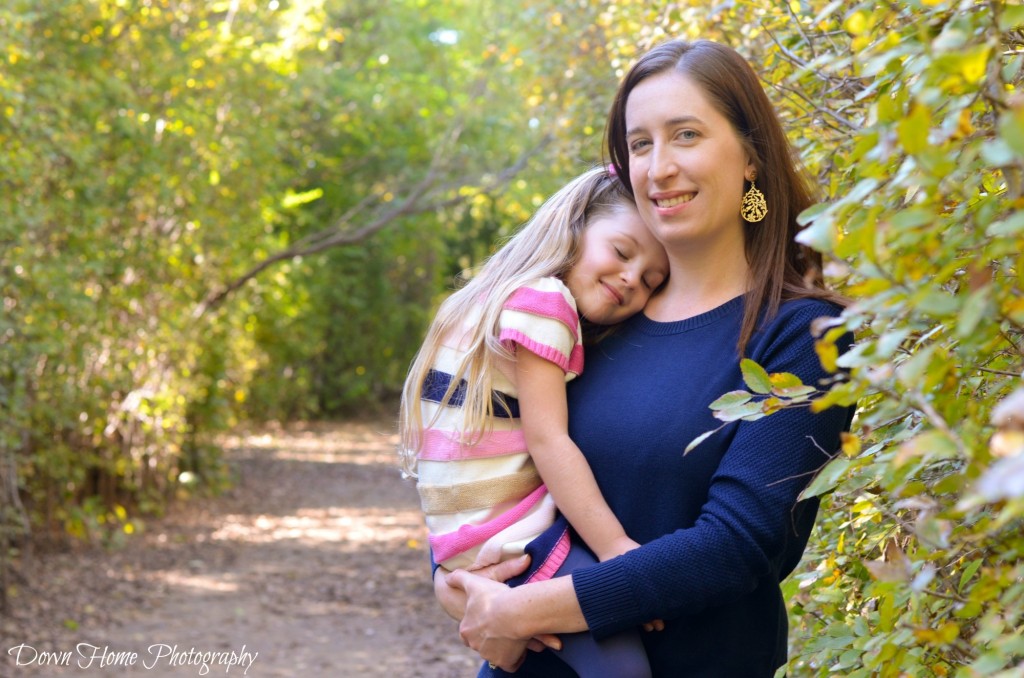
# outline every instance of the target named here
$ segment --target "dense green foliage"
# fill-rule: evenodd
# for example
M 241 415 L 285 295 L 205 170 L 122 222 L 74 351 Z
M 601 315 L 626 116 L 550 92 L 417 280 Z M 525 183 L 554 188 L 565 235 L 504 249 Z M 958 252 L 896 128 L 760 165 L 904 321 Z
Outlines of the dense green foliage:
M 822 204 L 806 213 L 805 241 L 827 254 L 830 279 L 854 300 L 839 327 L 821 328 L 820 355 L 830 365 L 835 332 L 856 331 L 856 350 L 836 362 L 849 376 L 812 394 L 787 378 L 747 369 L 755 398 L 720 402 L 754 417 L 788 404 L 859 402 L 859 415 L 841 456 L 817 477 L 809 492 L 823 497 L 821 524 L 800 572 L 786 583 L 793 610 L 791 675 L 1016 675 L 1024 661 L 1023 470 L 1022 376 L 1024 193 L 1024 8 L 1007 2 L 921 0 L 884 4 L 810 0 L 664 4 L 627 0 L 582 1 L 358 0 L 14 0 L 0 8 L 0 144 L 5 158 L 0 195 L 0 573 L 11 543 L 73 535 L 97 540 L 122 535 L 176 493 L 224 482 L 211 435 L 242 418 L 283 420 L 353 414 L 394 397 L 433 307 L 460 271 L 478 262 L 562 181 L 601 158 L 600 138 L 614 85 L 637 53 L 668 36 L 708 37 L 734 44 L 759 70 L 806 165 L 822 186 Z
M 854 300 L 837 327 L 819 326 L 819 355 L 826 366 L 848 370 L 848 377 L 833 385 L 802 385 L 790 375 L 767 375 L 755 365 L 744 366 L 750 392 L 729 394 L 712 405 L 721 419 L 757 419 L 783 407 L 858 402 L 858 417 L 841 455 L 817 476 L 806 495 L 823 497 L 821 528 L 810 546 L 803 571 L 787 582 L 794 630 L 790 675 L 894 676 L 1018 676 L 1024 667 L 1024 520 L 1024 342 L 1022 178 L 1024 167 L 1024 103 L 1020 91 L 1024 61 L 1024 7 L 995 2 L 931 2 L 893 4 L 797 3 L 760 17 L 756 25 L 770 37 L 756 54 L 787 115 L 804 158 L 825 189 L 824 202 L 804 214 L 802 240 L 830 256 L 830 277 Z M 837 358 L 833 340 L 847 329 L 857 334 L 854 351 Z

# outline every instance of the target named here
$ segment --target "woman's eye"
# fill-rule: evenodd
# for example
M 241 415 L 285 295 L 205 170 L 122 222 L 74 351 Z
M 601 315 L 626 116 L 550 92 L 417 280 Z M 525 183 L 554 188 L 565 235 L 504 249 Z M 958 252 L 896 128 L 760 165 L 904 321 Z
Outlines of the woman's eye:
M 627 259 L 627 257 L 621 249 L 617 247 L 613 247 L 617 255 L 620 259 L 625 260 Z
M 678 135 L 678 137 L 684 140 L 691 140 L 696 139 L 698 135 L 696 131 L 692 130 L 682 130 Z
M 650 143 L 646 140 L 635 140 L 629 144 L 629 148 L 631 152 L 637 152 L 641 150 L 646 147 Z

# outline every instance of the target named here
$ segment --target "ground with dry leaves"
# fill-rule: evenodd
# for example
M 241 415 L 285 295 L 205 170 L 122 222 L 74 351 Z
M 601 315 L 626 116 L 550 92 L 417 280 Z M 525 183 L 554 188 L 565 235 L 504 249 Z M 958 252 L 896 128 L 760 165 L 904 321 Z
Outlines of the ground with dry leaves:
M 476 659 L 459 641 L 454 625 L 433 601 L 422 522 L 413 485 L 401 479 L 395 467 L 395 440 L 389 424 L 353 424 L 296 426 L 286 431 L 270 429 L 228 437 L 224 442 L 234 481 L 232 489 L 214 500 L 194 500 L 174 508 L 166 518 L 150 521 L 120 549 L 38 555 L 20 565 L 24 579 L 13 588 L 9 615 L 0 621 L 0 676 L 83 676 L 409 676 L 439 678 L 475 675 Z M 201 653 L 213 662 L 204 673 Z M 241 664 L 229 666 L 231 652 Z

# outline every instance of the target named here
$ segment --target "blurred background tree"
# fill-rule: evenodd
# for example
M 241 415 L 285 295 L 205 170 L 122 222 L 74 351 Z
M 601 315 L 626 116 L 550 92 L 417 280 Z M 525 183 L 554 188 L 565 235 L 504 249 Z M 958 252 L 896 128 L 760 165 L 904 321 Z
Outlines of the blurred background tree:
M 393 415 L 396 395 L 433 309 L 463 271 L 477 264 L 567 178 L 600 161 L 605 115 L 617 83 L 635 56 L 667 37 L 712 38 L 736 46 L 758 69 L 808 170 L 822 187 L 821 204 L 807 213 L 804 240 L 827 254 L 830 279 L 856 301 L 837 328 L 822 328 L 821 355 L 830 364 L 830 331 L 855 330 L 857 348 L 838 362 L 850 375 L 821 402 L 859 402 L 861 412 L 841 457 L 817 477 L 809 492 L 823 496 L 822 521 L 799 573 L 785 584 L 793 611 L 791 675 L 1019 675 L 1022 665 L 1024 451 L 1021 396 L 1024 104 L 1020 94 L 1024 9 L 1014 2 L 922 0 L 883 4 L 812 0 L 649 3 L 636 0 L 394 0 L 12 0 L 0 8 L 0 244 L 0 570 L 27 545 L 59 545 L 70 537 L 100 542 L 123 538 L 176 494 L 217 489 L 227 483 L 214 435 L 240 422 Z

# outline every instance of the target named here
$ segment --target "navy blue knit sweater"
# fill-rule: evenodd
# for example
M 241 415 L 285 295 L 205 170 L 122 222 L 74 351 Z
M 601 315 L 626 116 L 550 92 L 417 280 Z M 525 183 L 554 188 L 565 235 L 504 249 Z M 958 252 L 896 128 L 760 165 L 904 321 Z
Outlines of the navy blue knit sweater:
M 644 546 L 621 557 L 574 572 L 574 587 L 591 632 L 599 638 L 653 619 L 665 619 L 666 630 L 643 634 L 655 676 L 679 678 L 769 678 L 786 659 L 787 618 L 778 583 L 798 564 L 818 510 L 816 500 L 796 503 L 797 496 L 838 446 L 840 432 L 848 428 L 853 408 L 833 408 L 817 415 L 804 408 L 782 411 L 757 421 L 732 423 L 683 456 L 684 447 L 695 437 L 720 425 L 707 406 L 720 395 L 744 387 L 735 348 L 743 312 L 742 297 L 682 322 L 658 323 L 638 314 L 611 337 L 587 350 L 584 374 L 569 386 L 570 434 L 585 454 L 606 500 L 630 536 Z M 817 359 L 808 325 L 817 317 L 839 315 L 838 307 L 815 299 L 784 302 L 777 316 L 756 332 L 745 353 L 771 372 L 792 372 L 812 386 L 828 376 Z M 531 654 L 518 675 L 554 677 L 572 674 L 551 653 Z

